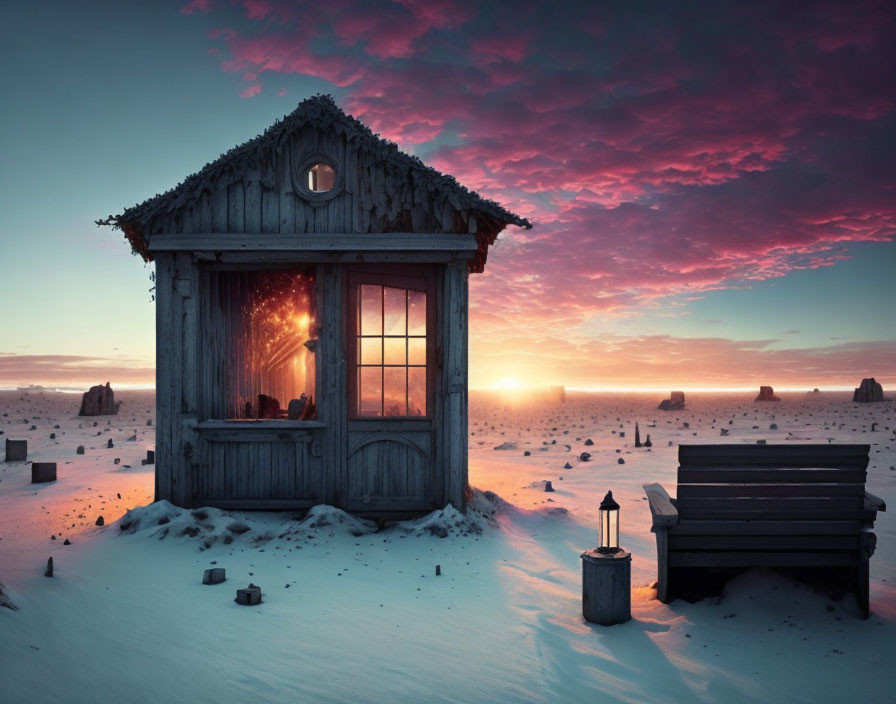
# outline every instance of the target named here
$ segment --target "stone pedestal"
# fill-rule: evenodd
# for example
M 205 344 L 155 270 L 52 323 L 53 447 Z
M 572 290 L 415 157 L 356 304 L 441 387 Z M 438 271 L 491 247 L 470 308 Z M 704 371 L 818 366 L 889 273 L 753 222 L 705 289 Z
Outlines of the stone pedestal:
M 55 481 L 57 480 L 57 463 L 53 462 L 32 462 L 32 483 L 41 483 Z
M 6 462 L 21 461 L 25 461 L 27 458 L 27 440 L 13 440 L 6 438 Z
M 611 625 L 625 622 L 631 618 L 631 553 L 621 550 L 616 553 L 599 553 L 596 548 L 581 553 L 583 585 L 583 615 L 586 620 L 601 625 Z

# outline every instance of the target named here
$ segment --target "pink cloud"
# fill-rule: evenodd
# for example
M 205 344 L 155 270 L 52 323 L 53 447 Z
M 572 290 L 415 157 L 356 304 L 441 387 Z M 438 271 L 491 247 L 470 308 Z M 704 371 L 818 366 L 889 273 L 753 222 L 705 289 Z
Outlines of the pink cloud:
M 847 257 L 849 243 L 891 241 L 896 233 L 893 122 L 896 105 L 893 7 L 860 3 L 847 9 L 827 3 L 816 12 L 739 5 L 735 10 L 712 10 L 684 21 L 659 3 L 630 14 L 588 2 L 575 10 L 575 23 L 542 3 L 523 1 L 501 11 L 484 12 L 475 2 L 373 1 L 337 0 L 315 7 L 283 2 L 245 3 L 246 20 L 239 30 L 214 34 L 226 56 L 221 68 L 255 77 L 263 71 L 314 76 L 344 89 L 341 105 L 380 134 L 426 156 L 426 162 L 536 222 L 533 232 L 506 231 L 490 254 L 487 272 L 472 284 L 488 289 L 489 311 L 476 311 L 500 330 L 526 312 L 527 325 L 574 329 L 596 315 L 625 315 L 670 296 L 692 298 L 717 289 L 780 276 L 799 269 L 831 266 Z M 554 302 L 550 317 L 537 312 L 545 297 Z
M 496 379 L 513 376 L 536 383 L 560 383 L 573 387 L 591 387 L 605 385 L 638 387 L 694 385 L 694 369 L 700 369 L 699 386 L 734 387 L 764 384 L 813 387 L 826 385 L 841 386 L 856 384 L 872 370 L 887 390 L 896 385 L 896 342 L 855 342 L 821 348 L 777 349 L 771 346 L 772 340 L 739 341 L 722 338 L 685 338 L 663 335 L 637 337 L 605 336 L 598 339 L 575 341 L 550 335 L 502 336 L 498 339 L 478 333 L 483 327 L 475 319 L 471 326 L 471 385 L 488 388 Z
M 272 3 L 265 0 L 243 0 L 242 3 L 246 13 L 246 17 L 251 20 L 259 20 L 263 19 L 272 13 L 273 9 Z
M 153 384 L 155 380 L 155 369 L 142 360 L 72 355 L 24 355 L 5 353 L 0 353 L 0 386 L 16 386 L 34 383 L 48 385 L 81 385 L 103 383 L 108 380 L 112 380 L 113 386 L 117 383 L 138 384 Z
M 260 93 L 262 89 L 262 83 L 256 83 L 251 85 L 240 91 L 239 96 L 243 98 L 250 98 Z
M 180 13 L 188 15 L 198 13 L 206 13 L 212 10 L 214 6 L 213 0 L 191 0 L 188 3 L 180 8 Z

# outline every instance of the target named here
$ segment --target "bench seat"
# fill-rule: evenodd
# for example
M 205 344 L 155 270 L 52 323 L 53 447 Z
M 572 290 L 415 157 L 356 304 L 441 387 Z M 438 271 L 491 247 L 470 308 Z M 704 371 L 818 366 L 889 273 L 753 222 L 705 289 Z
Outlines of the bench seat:
M 653 519 L 652 531 L 656 534 L 658 558 L 658 598 L 665 602 L 675 597 L 674 572 L 668 568 L 810 567 L 846 568 L 853 576 L 859 603 L 865 616 L 869 615 L 868 590 L 868 565 L 877 541 L 871 529 L 877 512 L 887 509 L 882 500 L 864 491 L 869 445 L 680 445 L 679 450 L 678 489 L 674 500 L 660 484 L 643 484 Z

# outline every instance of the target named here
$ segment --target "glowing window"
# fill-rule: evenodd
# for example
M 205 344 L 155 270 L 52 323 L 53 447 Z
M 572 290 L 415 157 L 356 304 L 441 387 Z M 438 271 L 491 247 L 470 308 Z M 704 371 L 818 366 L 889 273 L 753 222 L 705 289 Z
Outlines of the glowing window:
M 307 173 L 307 186 L 310 191 L 314 193 L 325 193 L 329 191 L 334 187 L 336 179 L 336 172 L 329 164 L 322 162 L 317 162 L 309 167 Z
M 224 312 L 225 369 L 227 388 L 227 418 L 308 420 L 315 417 L 315 369 L 314 352 L 316 331 L 313 270 L 292 270 L 288 271 L 225 272 L 220 279 L 220 298 Z
M 426 291 L 371 284 L 362 284 L 357 287 L 356 351 L 357 369 L 357 416 L 364 417 L 409 416 L 425 416 L 427 412 L 427 297 Z

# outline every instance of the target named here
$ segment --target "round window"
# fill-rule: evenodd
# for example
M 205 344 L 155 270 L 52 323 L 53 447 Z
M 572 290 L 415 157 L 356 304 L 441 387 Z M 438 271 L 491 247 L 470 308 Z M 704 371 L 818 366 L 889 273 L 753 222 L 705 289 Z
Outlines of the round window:
M 307 171 L 306 178 L 307 188 L 313 193 L 325 193 L 333 189 L 336 181 L 336 173 L 332 166 L 323 162 L 316 162 L 309 167 Z

